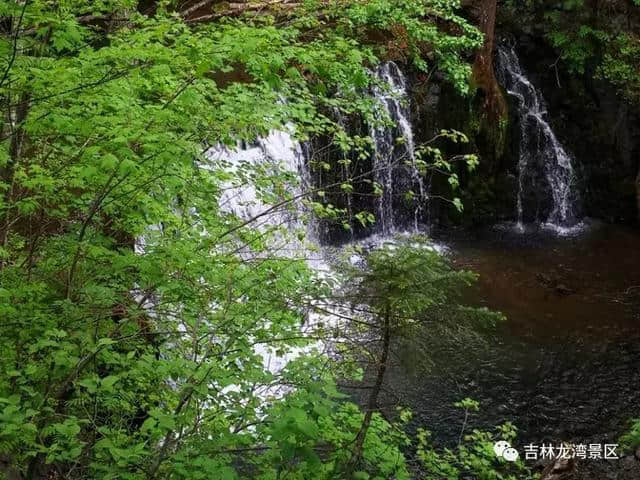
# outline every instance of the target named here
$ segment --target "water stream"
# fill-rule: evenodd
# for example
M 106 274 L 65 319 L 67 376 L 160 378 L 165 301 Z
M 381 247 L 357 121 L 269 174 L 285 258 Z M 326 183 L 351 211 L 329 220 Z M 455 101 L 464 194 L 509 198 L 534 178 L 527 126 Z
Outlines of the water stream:
M 274 191 L 271 185 L 256 186 L 256 173 L 281 177 L 292 176 L 289 195 L 296 197 L 313 188 L 309 163 L 310 152 L 294 138 L 294 125 L 287 125 L 285 129 L 272 132 L 249 143 L 240 141 L 234 146 L 215 145 L 206 152 L 207 161 L 224 169 L 230 177 L 219 200 L 219 205 L 222 210 L 244 221 L 255 219 L 254 228 L 276 230 L 276 235 L 271 239 L 270 252 L 294 259 L 303 259 L 320 275 L 331 275 L 314 229 L 314 221 L 304 226 L 300 219 L 308 214 L 300 201 L 291 202 L 290 208 L 278 208 L 271 211 L 270 207 L 282 201 L 282 192 Z M 371 91 L 378 107 L 377 116 L 383 123 L 369 128 L 373 141 L 372 164 L 372 178 L 382 186 L 382 194 L 375 200 L 378 219 L 376 233 L 383 239 L 407 226 L 404 193 L 417 186 L 417 197 L 410 206 L 412 225 L 416 230 L 421 219 L 426 192 L 422 177 L 415 166 L 413 131 L 409 120 L 408 95 L 405 76 L 394 62 L 386 62 L 374 72 L 379 82 Z M 282 368 L 301 351 L 280 355 L 268 348 L 263 348 L 256 352 L 262 355 L 266 367 L 275 372 Z M 288 234 L 295 230 L 304 232 L 305 241 Z M 246 247 L 238 252 L 250 259 L 252 252 Z M 306 322 L 302 329 L 312 329 L 314 318 Z M 279 228 L 286 230 L 281 236 L 277 232 Z
M 502 45 L 497 50 L 497 72 L 499 81 L 507 91 L 517 102 L 517 114 L 520 130 L 518 168 L 517 219 L 518 228 L 522 231 L 524 222 L 535 221 L 560 230 L 575 225 L 578 221 L 577 208 L 579 197 L 576 187 L 576 176 L 571 157 L 559 140 L 548 122 L 545 100 L 528 78 L 522 68 L 514 47 L 509 47 Z
M 409 110 L 409 98 L 405 76 L 399 67 L 393 62 L 387 62 L 378 67 L 375 73 L 383 86 L 372 89 L 379 109 L 378 118 L 388 117 L 395 126 L 380 125 L 370 127 L 369 133 L 374 142 L 373 160 L 372 165 L 375 179 L 384 189 L 377 201 L 377 214 L 380 227 L 377 232 L 386 235 L 407 227 L 403 212 L 407 208 L 404 204 L 406 192 L 413 191 L 412 212 L 411 219 L 413 229 L 417 231 L 423 218 L 424 207 L 428 194 L 424 179 L 416 167 L 414 150 L 415 146 Z

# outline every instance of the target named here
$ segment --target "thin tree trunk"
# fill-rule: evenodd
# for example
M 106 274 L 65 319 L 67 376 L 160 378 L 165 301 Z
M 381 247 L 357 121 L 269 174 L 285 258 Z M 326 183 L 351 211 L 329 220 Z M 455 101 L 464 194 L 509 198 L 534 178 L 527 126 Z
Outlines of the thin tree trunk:
M 5 186 L 5 191 L 3 201 L 5 210 L 4 217 L 0 226 L 0 248 L 5 248 L 7 245 L 11 221 L 11 203 L 13 199 L 14 189 L 14 182 L 15 172 L 21 157 L 24 145 L 25 137 L 24 125 L 29 111 L 30 97 L 30 93 L 25 93 L 20 100 L 13 115 L 9 111 L 9 123 L 13 125 L 11 129 L 11 139 L 9 151 L 9 158 L 7 163 L 4 167 L 0 168 L 0 180 Z M 0 270 L 4 266 L 3 262 L 0 258 Z
M 356 437 L 352 456 L 347 469 L 347 478 L 349 478 L 362 457 L 366 436 L 369 429 L 374 411 L 377 410 L 378 400 L 382 387 L 387 366 L 391 340 L 390 309 L 387 308 L 384 318 L 383 331 L 382 348 L 379 360 L 376 379 L 369 396 L 362 425 Z

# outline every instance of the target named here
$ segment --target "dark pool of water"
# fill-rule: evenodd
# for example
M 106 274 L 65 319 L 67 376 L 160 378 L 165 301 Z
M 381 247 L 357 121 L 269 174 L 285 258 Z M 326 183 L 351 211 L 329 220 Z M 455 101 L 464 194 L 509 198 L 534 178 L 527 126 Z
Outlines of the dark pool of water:
M 451 247 L 451 256 L 457 266 L 477 272 L 481 276 L 467 299 L 471 303 L 503 312 L 508 318 L 487 338 L 485 347 L 455 342 L 449 352 L 435 354 L 433 366 L 428 370 L 409 373 L 398 363 L 389 371 L 387 389 L 395 399 L 412 407 L 415 414 L 415 423 L 430 428 L 438 438 L 450 443 L 457 441 L 463 415 L 452 403 L 468 396 L 481 402 L 481 411 L 471 417 L 472 427 L 488 428 L 506 421 L 512 421 L 520 430 L 520 443 L 560 441 L 614 443 L 630 417 L 640 415 L 640 231 L 605 225 L 592 225 L 589 230 L 576 237 L 555 237 L 545 233 L 517 235 L 507 228 L 495 228 L 464 235 L 449 235 L 443 239 Z

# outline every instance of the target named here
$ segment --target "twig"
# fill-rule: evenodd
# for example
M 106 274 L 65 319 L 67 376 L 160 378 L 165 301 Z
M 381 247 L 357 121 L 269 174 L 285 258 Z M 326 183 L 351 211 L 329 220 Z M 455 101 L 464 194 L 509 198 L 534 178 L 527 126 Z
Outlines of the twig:
M 555 72 L 556 79 L 558 88 L 562 88 L 561 85 L 558 70 L 557 66 L 559 61 L 560 61 L 561 57 L 558 57 L 554 63 L 550 65 L 549 69 L 550 68 L 554 68 Z

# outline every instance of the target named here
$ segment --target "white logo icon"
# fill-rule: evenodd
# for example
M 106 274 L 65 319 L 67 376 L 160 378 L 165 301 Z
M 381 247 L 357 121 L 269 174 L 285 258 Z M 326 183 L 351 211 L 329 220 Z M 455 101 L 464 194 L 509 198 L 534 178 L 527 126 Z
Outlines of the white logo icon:
M 517 460 L 519 456 L 518 451 L 514 448 L 511 447 L 510 443 L 504 440 L 500 440 L 494 444 L 493 448 L 496 455 L 497 456 L 506 460 L 506 461 L 513 462 Z

